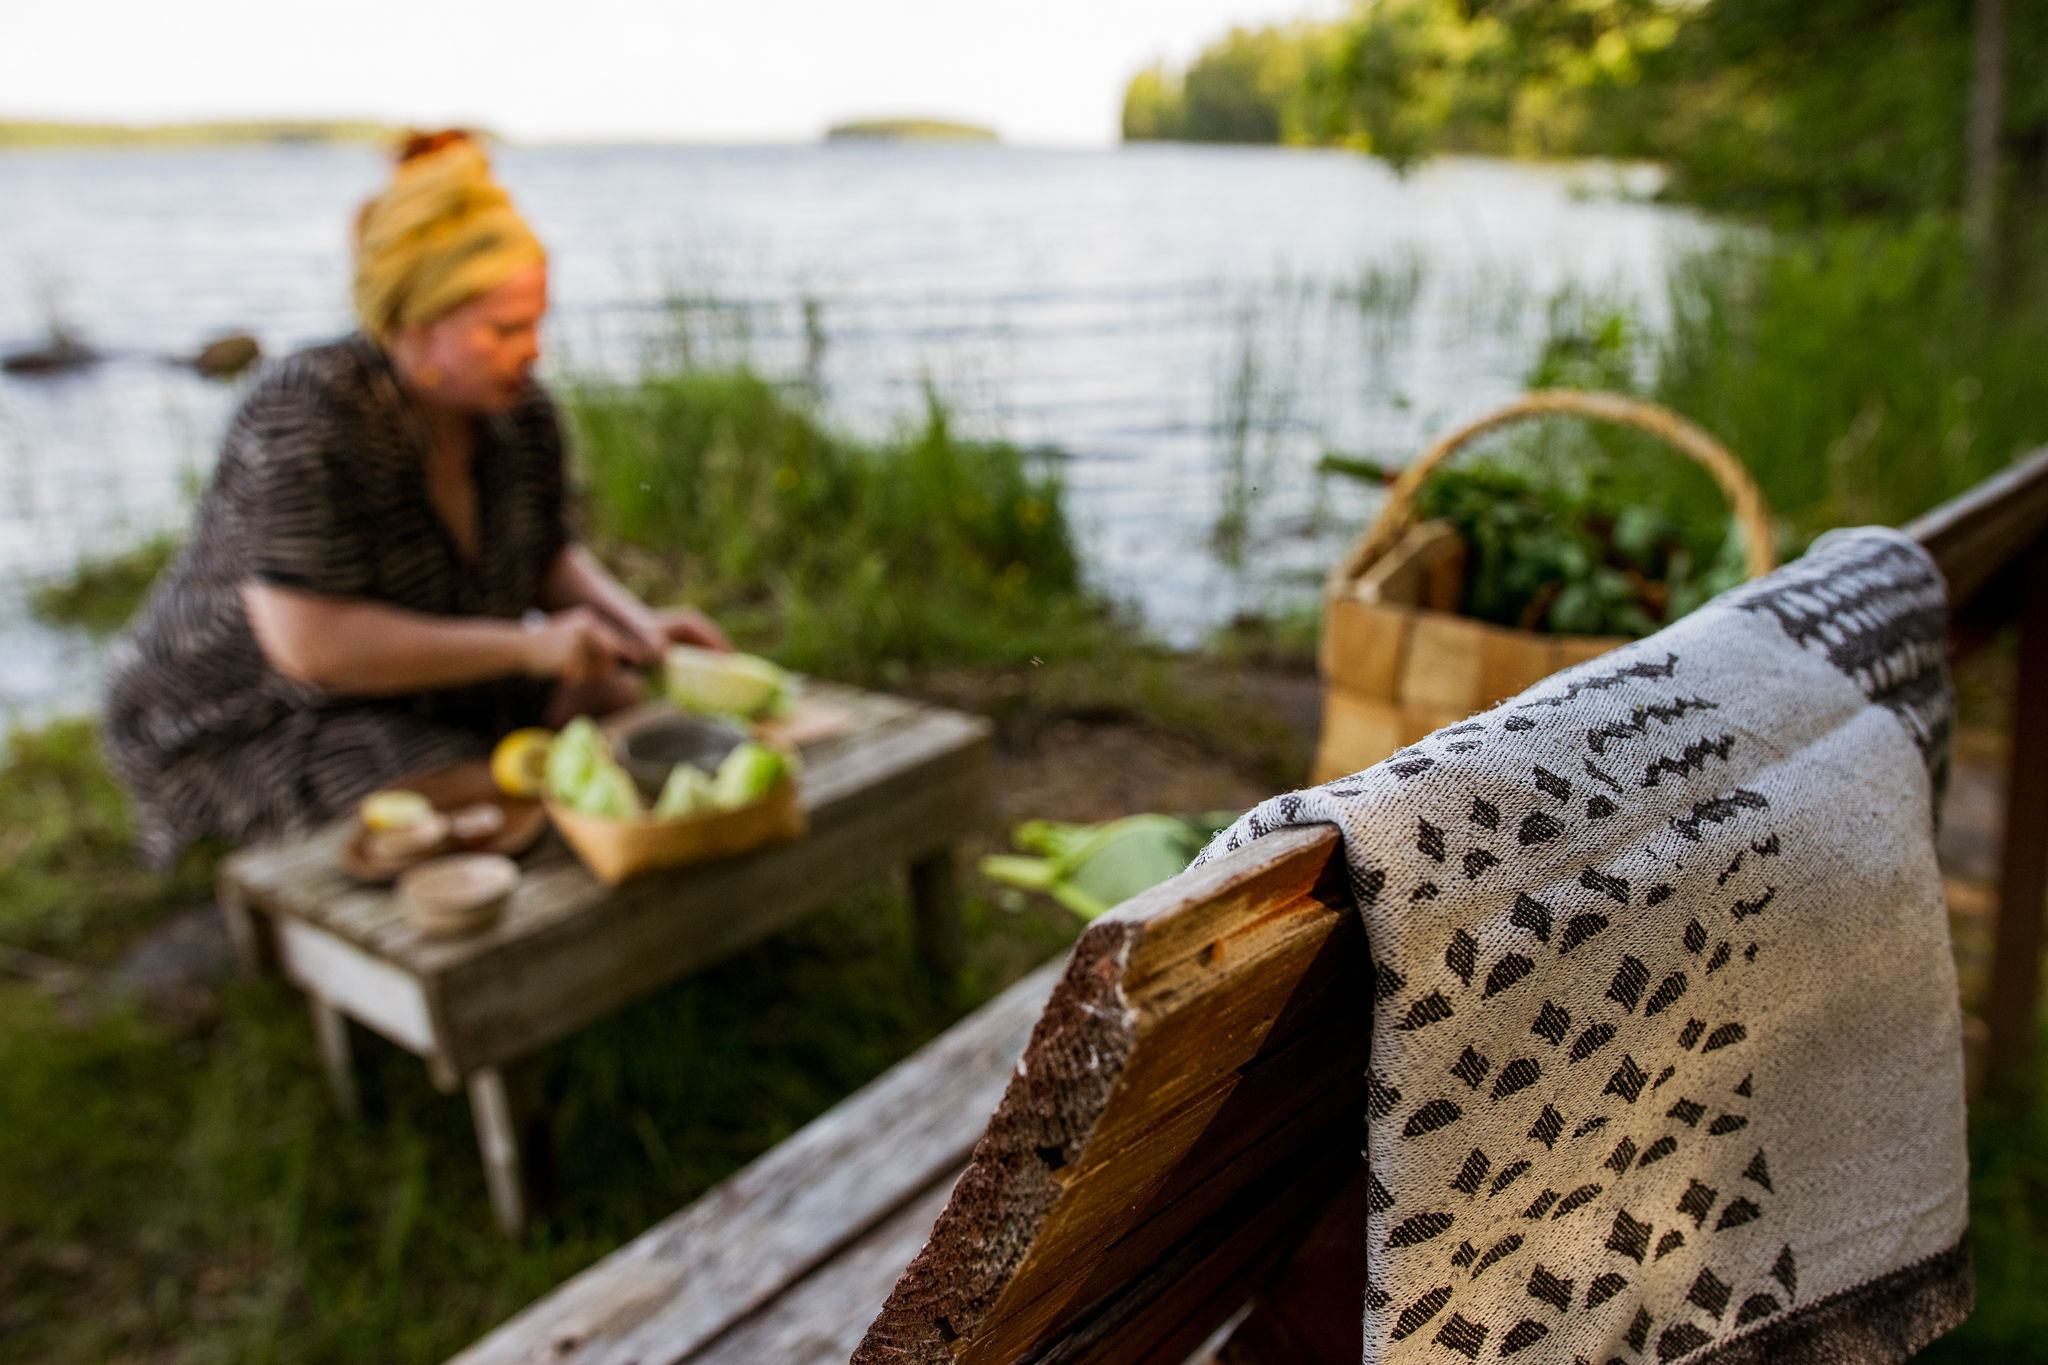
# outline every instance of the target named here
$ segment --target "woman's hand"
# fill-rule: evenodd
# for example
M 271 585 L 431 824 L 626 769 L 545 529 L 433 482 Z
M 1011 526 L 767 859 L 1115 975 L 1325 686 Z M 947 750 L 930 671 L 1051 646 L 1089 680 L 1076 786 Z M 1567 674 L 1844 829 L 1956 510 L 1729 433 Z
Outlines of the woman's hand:
M 652 613 L 661 632 L 664 644 L 690 644 L 720 651 L 731 651 L 731 643 L 714 622 L 704 613 L 694 608 L 683 607 L 660 610 Z
M 624 657 L 637 667 L 658 665 L 670 644 L 689 644 L 720 651 L 729 651 L 733 646 L 707 615 L 693 608 L 643 609 L 633 615 L 629 641 L 631 652 Z
M 564 548 L 550 569 L 540 597 L 542 606 L 569 609 L 588 607 L 601 612 L 616 628 L 621 646 L 617 657 L 633 667 L 657 666 L 670 644 L 687 643 L 723 651 L 732 648 L 725 636 L 705 614 L 692 608 L 650 609 L 606 571 L 586 547 L 574 543 Z
M 613 628 L 597 612 L 586 606 L 576 606 L 547 616 L 527 629 L 525 672 L 535 678 L 557 678 L 571 686 L 579 686 L 611 671 L 620 661 L 632 659 L 641 653 L 636 644 Z

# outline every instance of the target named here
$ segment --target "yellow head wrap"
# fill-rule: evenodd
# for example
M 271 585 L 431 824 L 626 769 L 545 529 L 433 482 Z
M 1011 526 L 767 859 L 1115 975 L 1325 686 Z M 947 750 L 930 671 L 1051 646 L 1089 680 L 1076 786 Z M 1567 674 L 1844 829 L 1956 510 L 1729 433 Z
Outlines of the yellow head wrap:
M 363 205 L 356 222 L 354 304 L 364 328 L 376 341 L 386 344 L 395 328 L 431 321 L 547 257 L 544 249 L 512 204 L 508 192 L 491 176 L 488 159 L 476 142 L 466 135 L 441 134 L 414 139 L 407 147 L 386 191 Z

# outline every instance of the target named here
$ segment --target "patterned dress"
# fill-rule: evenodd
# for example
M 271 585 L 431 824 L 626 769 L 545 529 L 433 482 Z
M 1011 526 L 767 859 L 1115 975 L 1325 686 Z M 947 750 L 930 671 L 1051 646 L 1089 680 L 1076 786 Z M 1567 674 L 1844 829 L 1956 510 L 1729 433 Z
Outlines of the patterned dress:
M 562 435 L 553 404 L 537 384 L 512 412 L 481 422 L 475 458 L 479 555 L 465 558 L 428 499 L 425 483 L 426 428 L 380 349 L 360 335 L 293 355 L 259 380 L 231 425 L 189 543 L 152 593 L 129 652 L 116 670 L 106 708 L 105 741 L 111 765 L 135 801 L 142 854 L 162 866 L 195 838 L 216 834 L 240 843 L 292 834 L 337 815 L 366 793 L 404 773 L 479 755 L 506 730 L 539 722 L 551 685 L 519 676 L 398 697 L 342 696 L 292 681 L 269 665 L 251 632 L 240 591 L 251 580 L 322 595 L 372 601 L 431 615 L 516 619 L 536 606 L 547 570 L 567 543 Z

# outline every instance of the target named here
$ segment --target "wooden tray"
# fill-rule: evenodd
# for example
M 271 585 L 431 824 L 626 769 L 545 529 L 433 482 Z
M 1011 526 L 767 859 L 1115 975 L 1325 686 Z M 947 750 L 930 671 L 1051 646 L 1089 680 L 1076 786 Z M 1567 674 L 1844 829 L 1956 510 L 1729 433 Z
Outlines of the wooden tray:
M 664 821 L 618 821 L 586 816 L 547 801 L 546 812 L 580 859 L 600 881 L 612 886 L 637 873 L 707 861 L 802 837 L 808 829 L 796 782 L 785 777 L 760 800 L 739 809 Z
M 374 884 L 390 883 L 398 874 L 432 856 L 450 852 L 483 852 L 515 857 L 532 847 L 548 829 L 548 815 L 539 801 L 509 797 L 496 788 L 487 760 L 476 760 L 406 776 L 390 783 L 386 789 L 414 791 L 425 797 L 440 811 L 450 811 L 471 805 L 488 803 L 498 805 L 505 813 L 505 822 L 496 834 L 485 839 L 466 841 L 452 839 L 415 859 L 394 865 L 368 858 L 365 843 L 368 831 L 359 824 L 340 853 L 342 871 L 359 881 Z

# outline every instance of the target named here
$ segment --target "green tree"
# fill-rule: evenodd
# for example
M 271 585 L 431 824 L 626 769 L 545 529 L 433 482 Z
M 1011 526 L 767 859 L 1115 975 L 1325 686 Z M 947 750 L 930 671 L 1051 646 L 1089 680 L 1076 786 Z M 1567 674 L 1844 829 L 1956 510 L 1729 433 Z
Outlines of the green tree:
M 1185 109 L 1180 82 L 1168 72 L 1163 62 L 1136 73 L 1127 86 L 1121 118 L 1122 139 L 1128 141 L 1175 140 L 1185 137 Z
M 1330 25 L 1301 24 L 1289 27 L 1233 30 L 1199 54 L 1182 74 L 1158 63 L 1136 74 L 1127 86 L 1122 117 L 1123 138 L 1128 141 L 1168 139 L 1224 143 L 1311 143 L 1339 140 L 1343 131 L 1322 104 L 1331 85 L 1321 69 L 1326 64 L 1336 30 Z
M 1236 28 L 1221 41 L 1205 50 L 1189 68 L 1183 81 L 1186 138 L 1194 141 L 1236 143 L 1277 143 L 1282 139 L 1282 106 L 1295 73 L 1287 69 L 1286 37 L 1274 29 L 1252 30 Z

